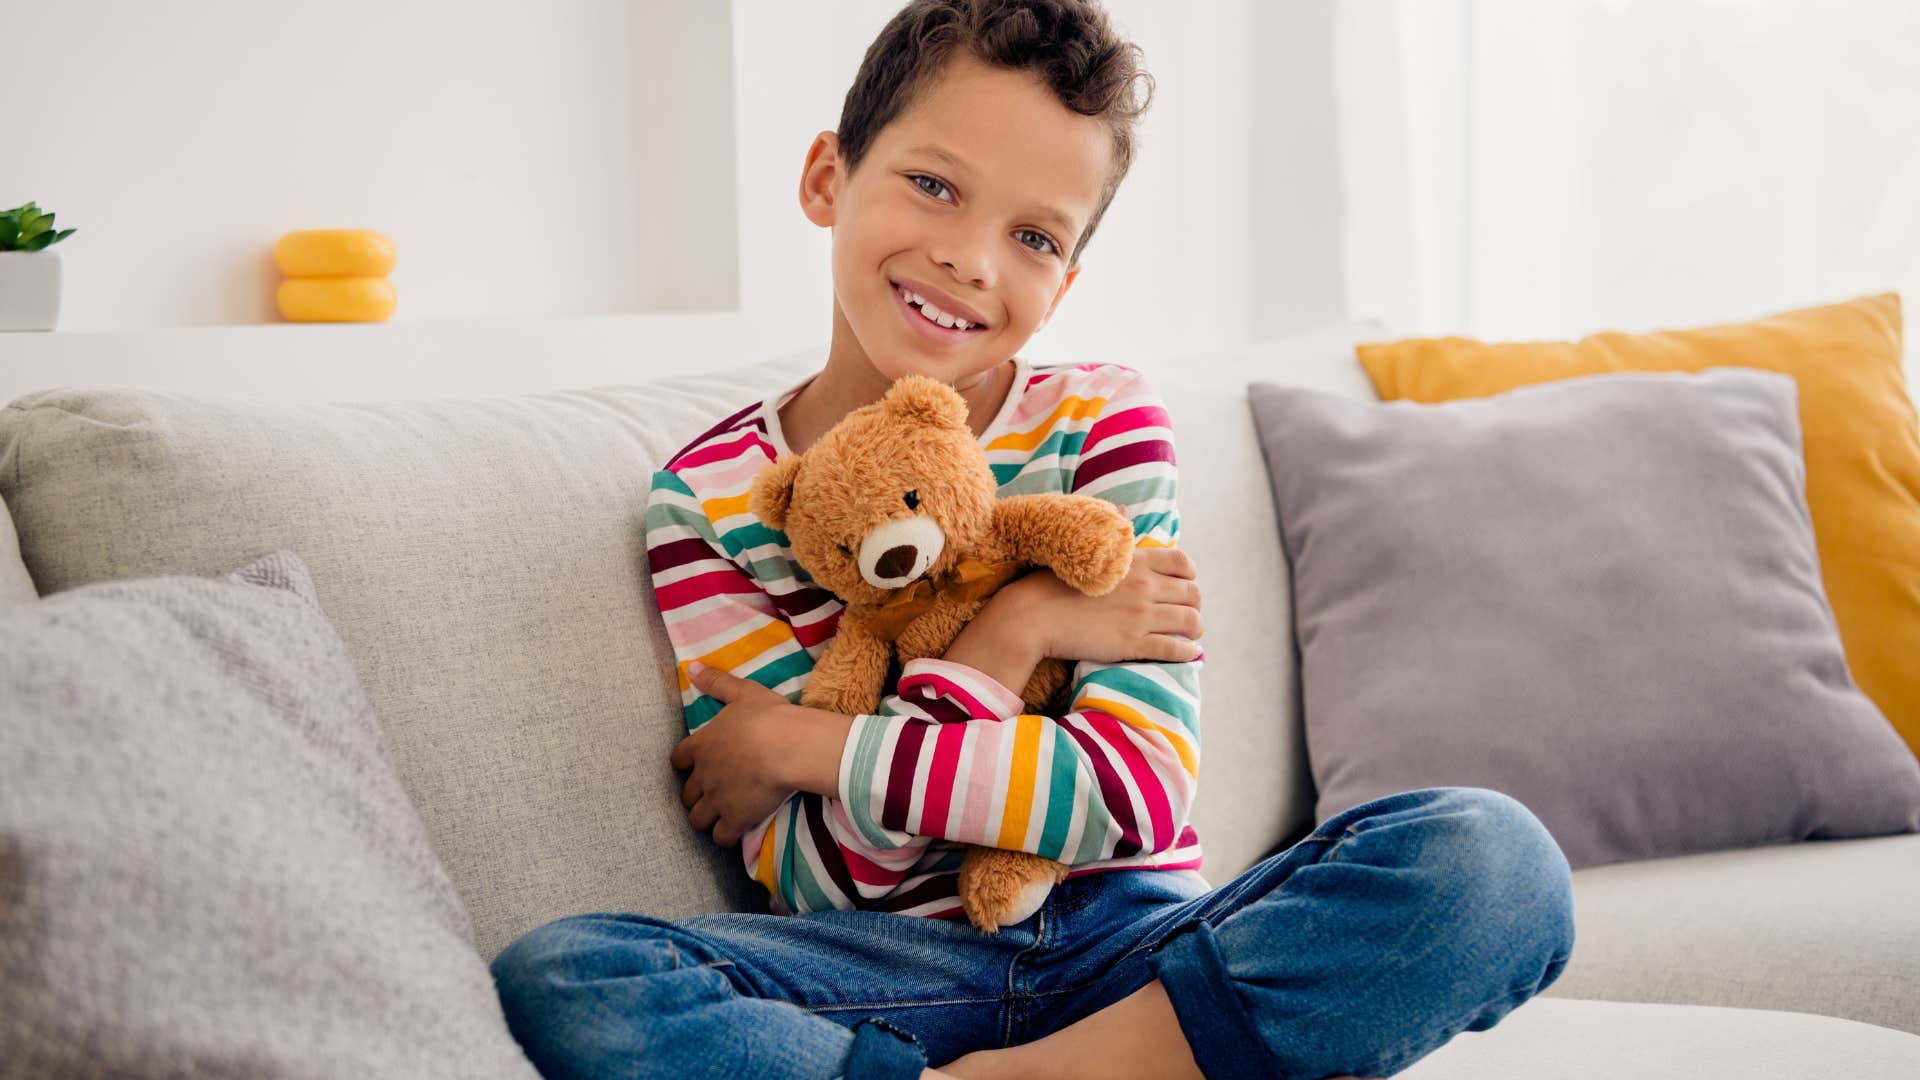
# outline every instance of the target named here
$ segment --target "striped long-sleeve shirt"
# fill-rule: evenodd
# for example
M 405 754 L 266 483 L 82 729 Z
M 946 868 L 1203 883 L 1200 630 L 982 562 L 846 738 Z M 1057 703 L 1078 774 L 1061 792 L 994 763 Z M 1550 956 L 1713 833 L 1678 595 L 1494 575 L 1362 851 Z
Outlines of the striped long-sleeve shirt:
M 746 870 L 767 888 L 775 914 L 855 907 L 946 919 L 963 915 L 955 886 L 965 843 L 1028 851 L 1067 863 L 1072 876 L 1123 868 L 1198 869 L 1203 853 L 1188 819 L 1199 771 L 1199 659 L 1189 662 L 1077 663 L 1066 716 L 1027 715 L 1016 693 L 975 669 L 945 660 L 911 661 L 874 714 L 855 717 L 840 762 L 841 800 L 801 791 L 742 838 Z M 785 533 L 766 527 L 747 508 L 752 479 L 768 463 L 789 454 L 777 412 L 804 382 L 727 417 L 676 454 L 653 477 L 646 519 L 647 549 L 658 605 L 675 649 L 687 728 L 695 731 L 723 706 L 691 685 L 685 667 L 693 659 L 754 680 L 797 701 L 815 662 L 832 638 L 843 605 L 797 570 Z M 1001 496 L 1035 492 L 1079 493 L 1106 498 L 1131 518 L 1139 546 L 1174 546 L 1179 533 L 1173 434 L 1161 398 L 1141 374 L 1113 363 L 1033 368 L 1020 360 L 1007 399 L 981 438 Z

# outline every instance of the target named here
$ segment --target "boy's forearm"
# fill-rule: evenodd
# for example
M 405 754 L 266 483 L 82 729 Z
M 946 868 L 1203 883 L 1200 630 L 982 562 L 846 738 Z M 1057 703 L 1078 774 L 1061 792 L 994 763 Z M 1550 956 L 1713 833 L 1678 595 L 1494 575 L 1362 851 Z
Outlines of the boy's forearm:
M 1016 694 L 1022 693 L 1039 662 L 1045 657 L 1044 647 L 1032 632 L 1031 620 L 1025 618 L 1011 596 L 1003 604 L 991 603 L 962 630 L 943 658 L 983 672 Z M 788 766 L 784 782 L 797 789 L 840 799 L 839 767 L 853 723 L 853 716 L 795 705 L 799 712 L 790 728 L 795 740 L 783 756 Z

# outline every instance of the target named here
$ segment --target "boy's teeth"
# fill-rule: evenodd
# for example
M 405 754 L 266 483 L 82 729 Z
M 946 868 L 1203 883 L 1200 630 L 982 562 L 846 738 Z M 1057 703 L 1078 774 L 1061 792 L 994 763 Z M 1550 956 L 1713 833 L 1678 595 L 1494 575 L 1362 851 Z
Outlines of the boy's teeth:
M 972 324 L 958 317 L 944 312 L 920 295 L 902 287 L 902 293 L 912 304 L 916 304 L 922 316 L 944 327 L 962 330 L 972 329 Z

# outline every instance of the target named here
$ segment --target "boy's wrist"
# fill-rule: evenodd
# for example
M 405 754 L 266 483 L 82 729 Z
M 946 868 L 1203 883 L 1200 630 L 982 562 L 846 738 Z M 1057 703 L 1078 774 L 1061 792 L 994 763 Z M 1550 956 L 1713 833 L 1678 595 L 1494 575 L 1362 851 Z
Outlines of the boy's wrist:
M 780 782 L 786 786 L 836 799 L 840 799 L 839 782 L 840 763 L 855 719 L 851 716 L 794 704 L 791 722 L 785 726 L 792 734 L 792 740 L 775 764 L 781 772 Z
M 1051 644 L 1045 635 L 1047 623 L 1035 599 L 1043 584 L 1038 573 L 1051 573 L 1043 571 L 1024 575 L 1005 585 L 992 596 L 975 621 L 987 620 L 996 634 L 1017 644 L 1022 651 L 1033 656 L 1035 664 L 1051 655 Z M 1010 687 L 1017 693 L 1023 687 Z
M 1016 698 L 1023 693 L 1035 669 L 1047 655 L 1047 644 L 1042 634 L 1044 622 L 1027 598 L 1029 594 L 1017 580 L 998 591 L 979 614 L 965 626 L 942 656 L 946 660 L 969 667 L 996 680 Z

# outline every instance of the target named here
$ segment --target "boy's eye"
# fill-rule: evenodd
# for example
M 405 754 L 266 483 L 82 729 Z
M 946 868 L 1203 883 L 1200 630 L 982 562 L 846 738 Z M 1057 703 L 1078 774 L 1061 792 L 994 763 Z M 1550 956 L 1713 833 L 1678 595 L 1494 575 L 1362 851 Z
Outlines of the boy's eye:
M 1036 251 L 1044 252 L 1057 251 L 1057 247 L 1052 240 L 1043 233 L 1028 229 L 1019 231 L 1016 235 L 1022 238 L 1018 241 Z M 1036 237 L 1042 242 L 1043 246 L 1037 247 L 1027 242 L 1027 237 Z
M 939 193 L 947 190 L 947 185 L 942 181 L 930 176 L 916 174 L 909 177 L 921 190 L 936 199 L 940 198 Z

